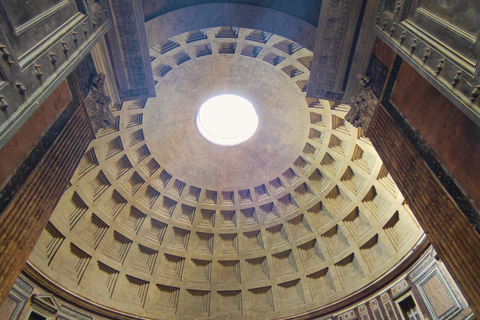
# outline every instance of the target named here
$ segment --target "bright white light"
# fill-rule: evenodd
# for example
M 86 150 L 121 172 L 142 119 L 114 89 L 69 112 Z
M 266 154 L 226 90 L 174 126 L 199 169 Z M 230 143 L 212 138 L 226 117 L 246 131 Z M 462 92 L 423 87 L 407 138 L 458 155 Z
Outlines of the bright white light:
M 247 100 L 239 96 L 229 94 L 212 97 L 202 104 L 197 114 L 196 121 L 197 127 L 201 135 L 208 141 L 218 145 L 227 146 L 234 146 L 242 143 L 249 139 L 256 131 L 258 124 L 258 117 L 252 104 Z

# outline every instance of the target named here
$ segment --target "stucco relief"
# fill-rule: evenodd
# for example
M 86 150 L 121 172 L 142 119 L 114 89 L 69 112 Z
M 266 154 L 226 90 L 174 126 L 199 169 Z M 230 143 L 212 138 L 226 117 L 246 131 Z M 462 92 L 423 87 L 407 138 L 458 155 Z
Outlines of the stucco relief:
M 92 75 L 89 84 L 90 89 L 88 94 L 84 101 L 87 112 L 93 127 L 94 132 L 97 133 L 100 129 L 104 129 L 109 127 L 115 124 L 115 118 L 111 111 L 112 100 L 110 96 L 105 95 L 104 90 L 105 78 L 105 74 L 100 74 L 96 75 Z
M 366 132 L 369 126 L 371 120 L 373 116 L 378 100 L 374 94 L 371 88 L 371 82 L 369 77 L 360 75 L 357 75 L 357 79 L 358 78 L 362 87 L 362 91 L 357 95 L 352 96 L 350 105 L 351 107 L 350 111 L 346 114 L 345 119 L 349 122 L 355 127 L 361 127 L 364 132 Z

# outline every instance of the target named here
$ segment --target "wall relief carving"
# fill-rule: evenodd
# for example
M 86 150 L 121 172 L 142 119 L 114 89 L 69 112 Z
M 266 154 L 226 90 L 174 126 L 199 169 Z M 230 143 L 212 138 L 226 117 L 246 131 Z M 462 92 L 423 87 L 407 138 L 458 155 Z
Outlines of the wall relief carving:
M 92 125 L 94 132 L 97 133 L 101 129 L 105 129 L 115 124 L 115 118 L 111 112 L 112 100 L 110 96 L 105 95 L 104 90 L 105 79 L 105 75 L 100 73 L 99 75 L 94 74 L 90 77 L 89 86 L 90 89 L 88 94 L 84 101 L 86 109 Z
M 349 122 L 355 127 L 361 127 L 364 132 L 367 132 L 369 125 L 375 111 L 375 109 L 378 103 L 378 100 L 373 92 L 371 88 L 371 81 L 369 77 L 358 74 L 357 77 L 360 82 L 362 89 L 360 93 L 351 97 L 351 107 L 350 111 L 345 115 L 345 119 Z

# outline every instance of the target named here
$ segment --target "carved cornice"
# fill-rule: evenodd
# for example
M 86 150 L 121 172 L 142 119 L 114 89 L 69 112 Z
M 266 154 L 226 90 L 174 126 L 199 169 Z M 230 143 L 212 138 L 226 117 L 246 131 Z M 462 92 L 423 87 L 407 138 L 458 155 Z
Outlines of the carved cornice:
M 88 54 L 96 44 L 113 26 L 112 22 L 107 12 L 109 8 L 91 4 L 84 13 L 76 12 L 71 18 L 55 22 L 62 25 L 55 32 L 45 35 L 40 32 L 35 40 L 38 46 L 21 56 L 17 56 L 15 49 L 10 43 L 9 37 L 21 42 L 14 33 L 10 34 L 0 25 L 0 67 L 1 71 L 0 80 L 0 148 L 2 148 L 17 131 L 41 105 L 45 100 Z M 0 15 L 4 21 L 8 20 L 6 16 Z
M 58 312 L 60 308 L 60 306 L 56 301 L 55 297 L 53 295 L 49 294 L 45 294 L 41 295 L 37 294 L 33 294 L 31 299 L 33 304 L 37 305 L 42 309 L 49 312 L 52 315 Z
M 155 96 L 155 90 L 148 46 L 146 35 L 142 6 L 140 0 L 113 0 L 112 5 L 113 17 L 116 27 L 114 31 L 109 34 L 110 41 L 108 45 L 117 82 L 120 98 L 122 101 L 142 99 Z
M 357 22 L 362 11 L 362 2 L 349 0 L 332 0 L 328 1 L 323 1 L 320 14 L 309 82 L 307 92 L 307 96 L 321 99 L 326 99 L 340 103 L 343 100 L 345 87 L 344 82 L 348 77 L 351 61 L 344 58 L 352 55 L 352 46 L 356 45 L 355 36 L 360 27 Z
M 422 7 L 420 1 L 404 0 L 393 6 L 383 2 L 378 7 L 376 21 L 374 27 L 374 33 L 406 62 L 410 65 L 435 88 L 455 105 L 476 124 L 480 127 L 480 34 L 473 35 L 462 29 L 465 25 L 460 24 L 456 25 L 452 23 L 451 17 L 447 16 L 443 13 L 431 12 Z M 475 25 L 472 15 L 472 21 L 463 21 L 467 24 Z M 431 30 L 437 30 L 434 34 Z

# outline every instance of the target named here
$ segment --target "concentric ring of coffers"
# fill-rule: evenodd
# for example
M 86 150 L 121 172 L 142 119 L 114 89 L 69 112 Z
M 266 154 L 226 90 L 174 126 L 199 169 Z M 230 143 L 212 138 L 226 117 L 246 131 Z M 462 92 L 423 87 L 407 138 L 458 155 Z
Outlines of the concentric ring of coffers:
M 422 236 L 422 232 L 389 174 L 372 146 L 360 130 L 352 127 L 342 119 L 349 107 L 305 97 L 312 52 L 289 40 L 263 31 L 228 27 L 196 30 L 151 45 L 152 65 L 158 98 L 125 103 L 113 112 L 117 120 L 116 126 L 100 132 L 98 138 L 92 142 L 30 258 L 47 276 L 74 293 L 112 309 L 152 319 L 216 318 L 228 315 L 233 319 L 267 318 L 284 317 L 320 308 L 367 286 L 394 267 Z M 251 95 L 259 117 L 258 132 L 249 140 L 235 147 L 231 158 L 222 158 L 225 147 L 213 145 L 201 153 L 191 143 L 208 143 L 197 132 L 195 117 L 202 100 L 217 87 L 218 95 L 233 82 L 238 84 L 237 90 L 229 89 L 229 93 Z M 216 173 L 216 178 L 201 183 L 203 175 Z M 264 76 L 252 82 L 255 69 Z M 226 172 L 236 179 L 230 179 L 217 172 Z M 268 90 L 269 83 L 282 90 Z M 280 108 L 286 100 L 295 104 Z M 228 171 L 229 165 L 242 168 Z M 193 157 L 193 161 L 182 160 L 185 156 Z

